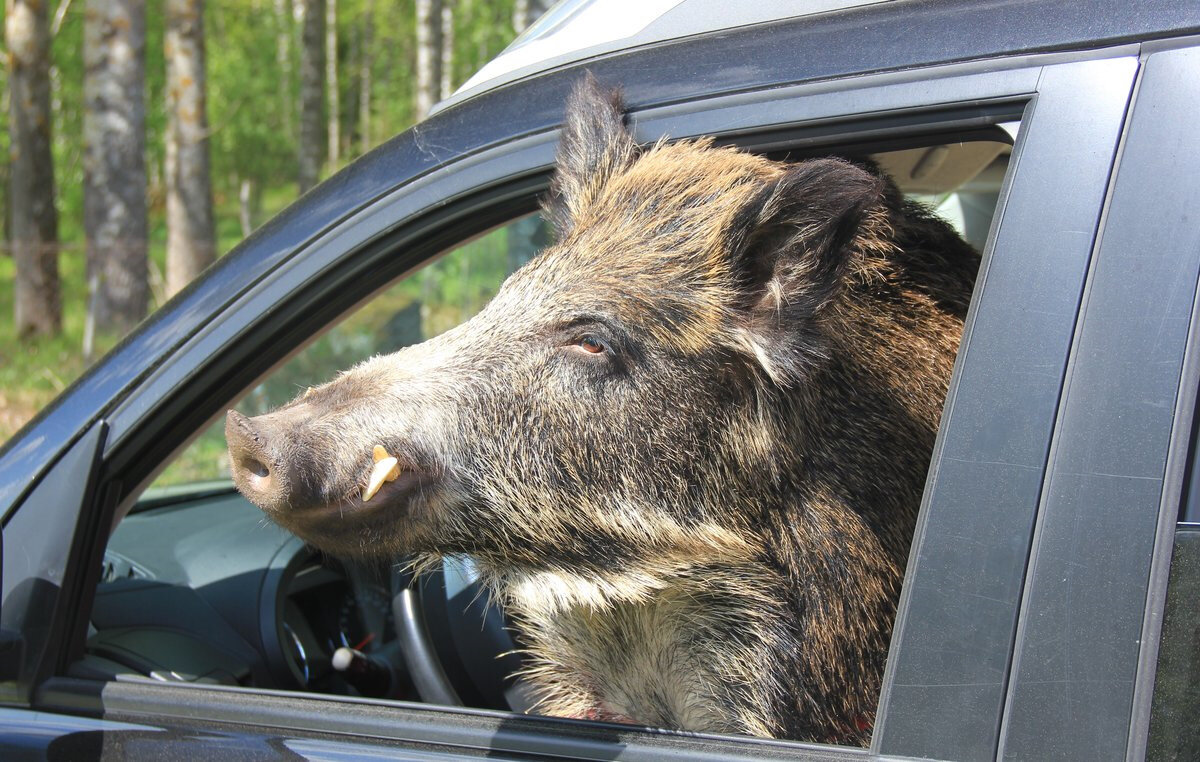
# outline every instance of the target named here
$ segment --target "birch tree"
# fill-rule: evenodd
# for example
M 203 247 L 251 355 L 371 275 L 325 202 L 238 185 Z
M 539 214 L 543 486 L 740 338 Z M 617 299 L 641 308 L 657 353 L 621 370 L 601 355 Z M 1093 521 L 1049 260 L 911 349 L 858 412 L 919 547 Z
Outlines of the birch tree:
M 327 106 L 327 159 L 331 168 L 335 168 L 340 158 L 340 107 L 338 67 L 337 0 L 326 0 L 325 31 L 325 46 Z
M 88 312 L 84 339 L 85 355 L 89 355 L 94 330 L 124 333 L 144 317 L 149 306 L 145 150 L 145 0 L 87 0 L 84 27 L 84 214 L 88 284 Z
M 439 101 L 448 98 L 452 92 L 454 86 L 453 77 L 455 36 L 454 23 L 454 10 L 455 0 L 441 0 L 442 4 L 441 15 L 441 31 L 439 73 Z
M 324 61 L 325 42 L 323 32 L 325 5 L 323 0 L 295 0 L 301 20 L 300 71 L 300 106 L 298 152 L 298 183 L 300 192 L 304 193 L 317 183 L 323 153 L 322 116 Z
M 215 259 L 215 247 L 205 87 L 204 0 L 166 0 L 164 49 L 167 68 L 166 102 L 168 115 L 165 154 L 167 237 L 166 289 L 168 297 L 178 292 Z
M 6 0 L 6 38 L 8 61 L 10 152 L 9 199 L 11 242 L 16 272 L 14 300 L 16 332 L 22 337 L 57 334 L 61 329 L 61 301 L 58 270 L 58 222 L 55 204 L 55 189 L 51 151 L 50 66 L 47 3 L 43 0 Z
M 359 71 L 359 96 L 358 107 L 359 129 L 361 152 L 365 153 L 373 145 L 372 140 L 371 108 L 372 100 L 372 73 L 371 69 L 373 62 L 372 50 L 374 15 L 374 0 L 364 0 L 362 14 Z
M 417 82 L 415 103 L 416 121 L 423 120 L 437 101 L 441 85 L 442 33 L 442 0 L 416 0 L 416 40 L 417 44 L 416 75 Z

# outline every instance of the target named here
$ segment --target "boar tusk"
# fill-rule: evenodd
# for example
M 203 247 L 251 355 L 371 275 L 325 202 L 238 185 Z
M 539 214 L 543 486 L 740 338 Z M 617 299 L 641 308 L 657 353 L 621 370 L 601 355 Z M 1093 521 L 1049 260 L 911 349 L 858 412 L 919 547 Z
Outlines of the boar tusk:
M 361 499 L 365 502 L 371 499 L 379 490 L 385 482 L 394 480 L 401 474 L 397 459 L 386 455 L 384 450 L 385 457 L 376 460 L 375 464 L 371 471 L 368 484 Z M 376 446 L 374 455 L 378 456 L 379 451 L 383 450 L 381 446 Z
M 389 457 L 391 457 L 387 450 L 381 445 L 376 444 L 373 449 L 373 459 L 375 463 L 377 463 Z

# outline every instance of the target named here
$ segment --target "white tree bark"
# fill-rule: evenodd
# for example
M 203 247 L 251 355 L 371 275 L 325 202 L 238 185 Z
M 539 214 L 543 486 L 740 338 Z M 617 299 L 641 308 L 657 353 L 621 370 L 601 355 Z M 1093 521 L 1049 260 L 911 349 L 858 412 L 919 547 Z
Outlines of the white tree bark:
M 439 64 L 440 75 L 439 92 L 439 100 L 447 99 L 453 91 L 453 73 L 455 36 L 454 31 L 454 10 L 455 0 L 442 0 L 441 23 L 441 39 L 440 43 L 441 57 Z
M 169 297 L 181 290 L 215 259 L 215 247 L 206 107 L 206 80 L 204 51 L 203 0 L 165 0 L 166 30 L 164 46 L 167 68 L 167 101 L 168 120 L 166 140 L 167 240 L 166 290 Z
M 89 340 L 97 331 L 124 333 L 144 317 L 149 305 L 145 147 L 145 0 L 87 0 L 84 27 L 84 215 L 89 293 L 85 355 L 90 355 Z
M 361 152 L 364 153 L 372 147 L 371 102 L 372 104 L 372 71 L 373 57 L 372 52 L 374 13 L 374 0 L 364 0 L 362 19 L 361 46 L 359 80 L 359 129 L 361 144 Z
M 437 100 L 441 82 L 440 66 L 442 49 L 441 42 L 442 19 L 441 0 L 416 0 L 417 74 L 417 82 L 415 102 L 416 121 L 423 120 Z
M 300 192 L 304 193 L 316 184 L 324 150 L 322 109 L 324 96 L 324 56 L 325 44 L 323 31 L 324 15 L 324 0 L 296 0 L 301 23 L 300 74 L 300 107 L 298 153 L 298 183 Z
M 47 6 L 43 0 L 6 0 L 6 37 L 8 64 L 10 152 L 9 203 L 11 243 L 16 272 L 14 288 L 15 321 L 18 335 L 22 337 L 57 334 L 61 327 L 61 301 L 58 271 L 58 231 L 51 146 L 50 65 Z
M 335 168 L 340 158 L 340 100 L 338 70 L 337 0 L 326 0 L 325 35 L 326 81 L 326 89 L 328 97 L 327 157 L 330 168 Z
M 239 221 L 243 238 L 248 237 L 253 230 L 252 181 L 243 177 L 239 184 Z
M 513 7 L 512 24 L 514 32 L 518 34 L 528 26 L 529 22 L 529 0 L 516 0 Z

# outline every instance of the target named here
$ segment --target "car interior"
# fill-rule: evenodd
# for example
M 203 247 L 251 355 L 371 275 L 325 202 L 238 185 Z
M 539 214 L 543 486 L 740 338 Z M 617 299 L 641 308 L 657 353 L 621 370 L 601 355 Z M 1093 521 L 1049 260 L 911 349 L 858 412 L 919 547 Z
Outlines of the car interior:
M 91 613 L 85 656 L 70 667 L 71 676 L 110 680 L 132 675 L 166 682 L 212 684 L 370 697 L 536 713 L 536 703 L 519 679 L 521 637 L 478 584 L 469 558 L 448 558 L 440 568 L 415 578 L 402 559 L 376 563 L 341 560 L 321 553 L 272 523 L 232 488 L 221 419 L 195 434 L 187 448 L 160 469 L 154 481 L 116 522 L 107 547 Z M 468 319 L 484 305 L 504 279 L 550 241 L 550 228 L 537 213 L 516 219 L 445 252 L 418 271 L 398 281 L 269 372 L 248 394 L 228 405 L 249 416 L 264 413 L 358 361 L 422 341 Z M 995 126 L 969 134 L 838 150 L 874 161 L 908 196 L 932 206 L 981 252 L 985 245 L 1015 138 L 1015 126 Z M 799 160 L 816 152 L 771 150 L 771 157 Z

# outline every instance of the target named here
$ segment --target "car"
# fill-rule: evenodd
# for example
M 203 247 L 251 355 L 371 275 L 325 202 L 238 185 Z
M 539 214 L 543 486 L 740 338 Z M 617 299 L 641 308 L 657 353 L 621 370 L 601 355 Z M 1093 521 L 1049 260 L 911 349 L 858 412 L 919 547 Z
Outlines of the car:
M 717 4 L 711 1 L 644 2 L 605 25 L 606 3 L 562 3 L 428 119 L 351 164 L 262 227 L 145 322 L 0 450 L 3 569 L 0 620 L 0 756 L 240 756 L 603 759 L 994 759 L 1194 758 L 1199 752 L 1195 596 L 1200 573 L 1200 469 L 1195 468 L 1200 357 L 1196 294 L 1200 260 L 1200 143 L 1192 134 L 1200 88 L 1200 6 L 1187 3 L 1031 0 Z M 455 559 L 427 578 L 323 556 L 268 523 L 224 481 L 199 482 L 222 448 L 206 432 L 231 404 L 265 408 L 348 359 L 400 346 L 467 316 L 499 281 L 546 240 L 535 210 L 549 180 L 566 94 L 585 72 L 623 88 L 639 142 L 705 137 L 784 160 L 831 154 L 873 158 L 906 192 L 938 205 L 984 253 L 927 479 L 869 749 L 696 733 L 538 716 L 517 678 L 504 613 L 480 598 L 468 559 Z M 351 645 L 366 653 L 353 674 L 333 667 L 334 651 Z

